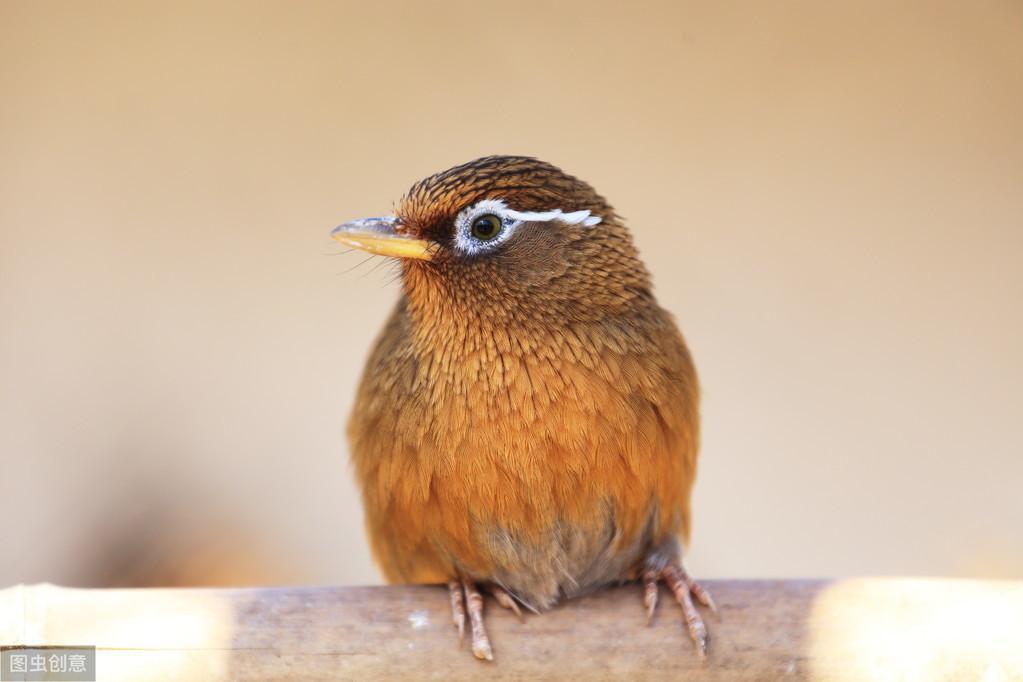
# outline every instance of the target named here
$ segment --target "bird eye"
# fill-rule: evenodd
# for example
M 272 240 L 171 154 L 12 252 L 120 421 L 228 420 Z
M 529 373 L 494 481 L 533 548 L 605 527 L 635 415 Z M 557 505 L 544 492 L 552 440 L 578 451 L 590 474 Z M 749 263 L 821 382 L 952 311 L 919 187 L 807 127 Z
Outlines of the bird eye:
M 502 221 L 498 216 L 491 214 L 487 214 L 478 217 L 473 220 L 471 227 L 471 233 L 473 237 L 481 241 L 488 241 L 494 239 L 501 232 L 503 225 Z

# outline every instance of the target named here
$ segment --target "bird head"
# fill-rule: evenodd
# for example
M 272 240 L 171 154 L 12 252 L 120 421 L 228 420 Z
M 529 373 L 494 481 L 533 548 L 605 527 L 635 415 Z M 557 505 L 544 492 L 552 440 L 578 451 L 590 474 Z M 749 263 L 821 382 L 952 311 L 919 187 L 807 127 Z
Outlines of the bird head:
M 560 320 L 592 319 L 650 299 L 648 274 L 638 257 L 627 229 L 609 204 L 586 183 L 545 162 L 522 156 L 488 156 L 450 169 L 416 182 L 399 202 L 393 215 L 347 222 L 335 228 L 330 236 L 348 246 L 401 261 L 403 286 L 413 308 L 425 306 L 460 316 L 499 318 L 504 321 L 533 319 Z

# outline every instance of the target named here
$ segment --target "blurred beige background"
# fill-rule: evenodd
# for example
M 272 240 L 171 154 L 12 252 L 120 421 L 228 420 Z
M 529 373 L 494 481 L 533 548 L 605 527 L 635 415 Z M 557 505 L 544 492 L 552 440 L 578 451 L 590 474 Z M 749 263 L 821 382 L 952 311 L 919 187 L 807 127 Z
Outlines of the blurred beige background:
M 4 524 L 0 584 L 45 580 L 71 584 L 365 583 L 378 581 L 362 535 L 360 505 L 349 474 L 342 430 L 364 355 L 398 293 L 388 271 L 334 246 L 327 230 L 341 220 L 386 212 L 411 182 L 427 174 L 490 152 L 536 155 L 592 182 L 628 218 L 666 306 L 676 313 L 693 347 L 705 387 L 705 444 L 697 493 L 691 568 L 701 576 L 844 576 L 858 574 L 1021 576 L 1023 561 L 1023 3 L 993 2 L 529 3 L 0 3 L 0 511 Z

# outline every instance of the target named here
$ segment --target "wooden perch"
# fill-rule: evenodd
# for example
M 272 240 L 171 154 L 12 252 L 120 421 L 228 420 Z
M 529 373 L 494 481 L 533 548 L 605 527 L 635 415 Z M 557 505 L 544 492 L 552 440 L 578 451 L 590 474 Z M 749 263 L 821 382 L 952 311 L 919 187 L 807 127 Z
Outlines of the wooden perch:
M 527 615 L 524 624 L 488 599 L 486 616 L 498 659 L 493 663 L 478 662 L 456 640 L 445 588 L 424 586 L 319 588 L 82 590 L 45 585 L 19 586 L 0 591 L 0 643 L 7 645 L 97 645 L 99 680 L 371 680 L 401 677 L 420 679 L 513 679 L 862 680 L 1023 680 L 1023 582 L 893 579 L 857 579 L 838 581 L 707 581 L 721 610 L 721 621 L 707 617 L 711 638 L 708 661 L 700 662 L 683 628 L 679 609 L 664 590 L 654 622 L 647 627 L 639 586 L 628 585 L 569 602 L 544 615 Z

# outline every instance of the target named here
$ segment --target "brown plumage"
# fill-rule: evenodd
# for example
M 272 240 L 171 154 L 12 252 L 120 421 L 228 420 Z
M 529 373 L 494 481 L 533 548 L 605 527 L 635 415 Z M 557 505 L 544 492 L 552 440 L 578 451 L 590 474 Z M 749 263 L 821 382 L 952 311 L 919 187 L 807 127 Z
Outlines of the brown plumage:
M 492 587 L 504 605 L 544 610 L 558 601 L 614 582 L 644 578 L 648 608 L 652 611 L 658 578 L 666 580 L 684 607 L 690 631 L 702 653 L 705 631 L 688 594 L 709 605 L 709 597 L 682 570 L 680 541 L 687 541 L 698 446 L 698 387 L 693 363 L 672 317 L 656 304 L 648 274 L 620 217 L 590 186 L 547 163 L 524 157 L 486 157 L 416 182 L 398 205 L 396 218 L 343 225 L 334 234 L 341 241 L 401 259 L 403 294 L 369 357 L 348 428 L 355 471 L 363 494 L 367 529 L 374 554 L 389 582 L 451 583 L 458 626 L 467 601 L 474 626 L 473 651 L 483 659 L 492 655 L 479 615 L 475 582 Z M 503 226 L 496 238 L 476 239 L 492 230 L 491 215 Z

